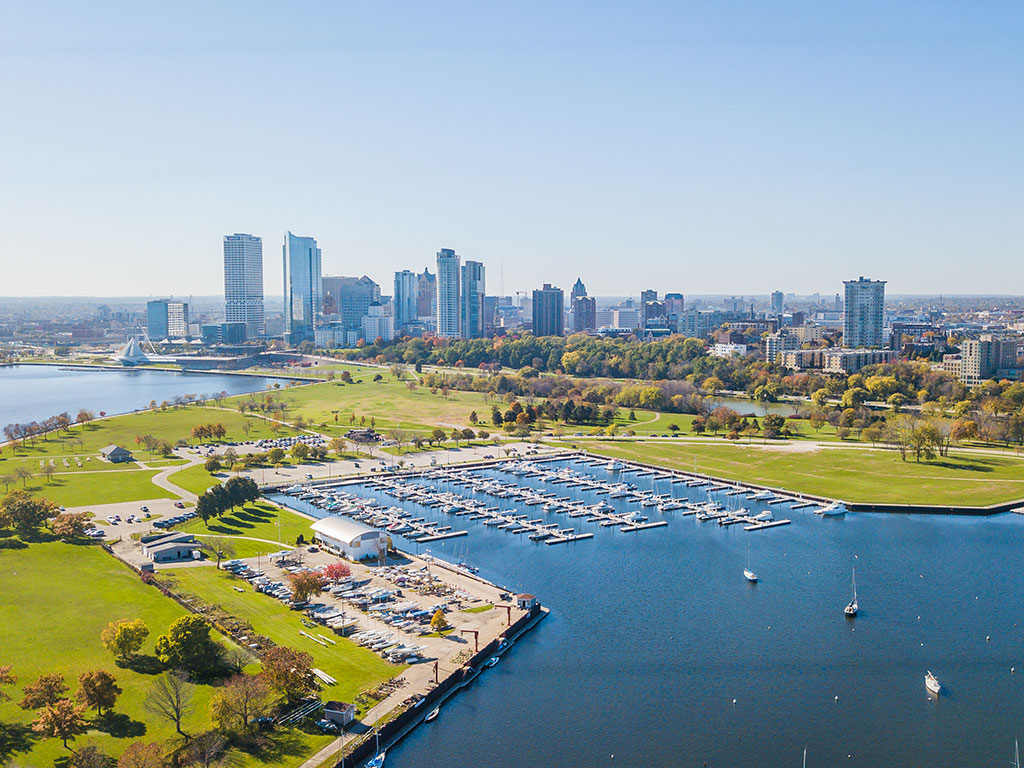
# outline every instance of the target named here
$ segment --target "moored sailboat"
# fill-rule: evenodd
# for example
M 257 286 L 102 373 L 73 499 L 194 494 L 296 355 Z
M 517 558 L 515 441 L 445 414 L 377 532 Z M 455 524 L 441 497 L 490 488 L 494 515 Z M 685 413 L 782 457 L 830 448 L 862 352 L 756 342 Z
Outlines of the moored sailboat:
M 853 599 L 848 603 L 844 609 L 844 614 L 848 617 L 853 617 L 857 615 L 859 608 L 857 596 L 855 576 L 855 569 L 853 569 Z

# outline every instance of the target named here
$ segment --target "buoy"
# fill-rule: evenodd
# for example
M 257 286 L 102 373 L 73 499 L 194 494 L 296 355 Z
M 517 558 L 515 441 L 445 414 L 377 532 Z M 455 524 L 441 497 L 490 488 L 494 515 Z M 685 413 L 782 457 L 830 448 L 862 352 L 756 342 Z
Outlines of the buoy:
M 732 704 L 735 706 L 737 702 L 737 700 L 735 697 L 732 701 Z
M 990 636 L 987 635 L 986 637 L 986 641 L 989 642 L 990 640 Z

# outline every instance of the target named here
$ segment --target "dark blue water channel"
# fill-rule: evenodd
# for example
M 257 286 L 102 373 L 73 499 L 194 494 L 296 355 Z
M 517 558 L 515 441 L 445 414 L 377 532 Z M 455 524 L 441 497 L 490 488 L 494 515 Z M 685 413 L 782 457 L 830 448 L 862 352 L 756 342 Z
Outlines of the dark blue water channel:
M 752 533 L 646 507 L 642 514 L 670 520 L 668 527 L 627 533 L 525 506 L 519 512 L 595 533 L 594 539 L 552 546 L 357 486 L 345 488 L 470 532 L 467 537 L 422 545 L 398 539 L 403 547 L 451 560 L 465 557 L 480 568 L 480 575 L 510 588 L 534 593 L 553 613 L 494 667 L 445 705 L 439 720 L 419 728 L 388 753 L 388 766 L 427 768 L 459 766 L 799 766 L 806 744 L 809 766 L 1005 766 L 1013 756 L 1013 739 L 1024 735 L 1024 644 L 1021 588 L 1024 518 L 1010 514 L 987 518 L 869 514 L 827 518 L 777 505 L 770 509 L 793 524 Z M 651 491 L 652 479 L 573 464 L 603 480 L 626 480 Z M 851 568 L 856 567 L 861 614 L 851 621 L 841 613 L 851 594 Z M 928 698 L 922 679 L 929 668 L 945 685 L 939 700 Z M 553 484 L 555 494 L 596 501 L 609 498 Z M 543 489 L 544 483 L 495 471 L 479 473 Z M 676 484 L 675 496 L 704 500 L 706 492 Z M 748 548 L 759 584 L 743 580 Z M 421 478 L 421 482 L 470 496 L 473 491 Z M 481 495 L 490 505 L 512 510 L 510 501 Z M 622 511 L 637 507 L 622 500 L 609 500 Z M 745 500 L 742 505 L 760 512 L 765 506 Z M 671 487 L 663 479 L 656 490 L 664 494 Z

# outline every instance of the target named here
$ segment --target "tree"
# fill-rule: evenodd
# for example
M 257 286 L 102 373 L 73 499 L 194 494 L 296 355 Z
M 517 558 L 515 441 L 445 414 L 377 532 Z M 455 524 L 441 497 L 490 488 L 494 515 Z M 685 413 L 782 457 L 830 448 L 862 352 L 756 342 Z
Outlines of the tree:
M 281 463 L 285 457 L 285 451 L 279 447 L 273 447 L 267 453 L 267 458 L 270 463 L 275 464 Z
M 17 677 L 11 672 L 12 666 L 10 665 L 0 666 L 0 702 L 10 699 L 10 696 L 2 690 L 2 686 L 13 685 L 17 682 Z
M 189 743 L 182 756 L 182 765 L 187 766 L 198 766 L 202 768 L 212 768 L 227 765 L 230 753 L 227 752 L 228 741 L 224 736 L 214 731 L 209 731 L 198 736 Z M 302 342 L 306 345 L 310 342 Z
M 785 418 L 778 414 L 766 414 L 763 419 L 764 438 L 770 439 L 778 437 L 785 425 Z
M 430 626 L 433 631 L 438 632 L 448 628 L 448 623 L 444 613 L 441 609 L 437 609 L 431 619 Z
M 167 764 L 161 745 L 155 742 L 147 743 L 138 741 L 128 745 L 117 762 L 117 768 L 165 768 Z
M 171 667 L 189 670 L 200 670 L 209 669 L 217 664 L 223 652 L 223 648 L 210 637 L 211 626 L 207 621 L 196 615 L 186 615 L 175 620 L 170 626 L 168 633 L 157 638 L 155 649 L 157 657 L 165 664 Z
M 216 565 L 219 570 L 222 561 L 235 555 L 236 551 L 233 543 L 228 539 L 218 537 L 203 539 L 200 543 L 201 550 L 216 559 Z
M 953 422 L 950 435 L 952 440 L 958 443 L 963 441 L 975 439 L 978 434 L 977 424 L 973 420 L 967 419 L 959 419 Z
M 61 673 L 51 673 L 42 675 L 34 682 L 27 685 L 23 688 L 23 697 L 18 706 L 25 710 L 33 710 L 52 705 L 63 698 L 68 691 L 68 687 Z
M 91 512 L 66 513 L 60 513 L 50 522 L 50 527 L 54 535 L 63 538 L 76 538 L 82 536 L 86 529 L 88 522 L 92 516 Z
M 15 490 L 6 494 L 0 506 L 0 525 L 14 528 L 19 534 L 24 536 L 36 533 L 54 511 L 56 506 L 51 502 L 42 498 L 34 498 L 22 490 Z
M 123 660 L 128 659 L 140 650 L 149 635 L 149 629 L 141 619 L 132 620 L 122 619 L 110 623 L 101 634 L 101 640 L 105 648 L 117 658 Z
M 261 660 L 262 668 L 260 675 L 272 691 L 290 701 L 298 700 L 315 689 L 315 682 L 311 671 L 313 659 L 310 654 L 283 646 L 276 646 L 267 651 Z
M 204 463 L 204 469 L 209 473 L 215 473 L 221 469 L 222 465 L 219 457 L 215 456 L 210 456 Z
M 432 430 L 430 437 L 430 443 L 432 444 L 435 442 L 439 444 L 443 443 L 446 438 L 446 434 L 441 428 L 436 428 Z
M 333 562 L 323 568 L 322 572 L 326 578 L 333 582 L 341 581 L 351 576 L 351 569 L 349 565 L 343 562 Z
M 325 582 L 325 578 L 323 572 L 311 571 L 300 571 L 298 572 L 289 574 L 288 578 L 292 588 L 293 598 L 296 602 L 305 602 L 311 597 L 319 594 Z
M 294 458 L 300 462 L 302 462 L 309 457 L 310 447 L 305 442 L 297 442 L 291 449 L 291 453 Z
M 73 740 L 79 735 L 85 732 L 87 724 L 83 716 L 87 706 L 81 704 L 76 705 L 67 699 L 61 699 L 51 704 L 43 707 L 38 714 L 37 718 L 32 724 L 32 729 L 46 737 L 58 738 L 62 740 L 63 746 L 67 748 L 69 740 Z
M 174 725 L 177 733 L 184 736 L 181 726 L 182 720 L 193 711 L 193 686 L 188 683 L 184 673 L 177 671 L 170 671 L 160 676 L 153 685 L 145 702 L 145 707 L 147 711 L 156 716 L 160 717 Z
M 113 759 L 101 751 L 94 745 L 88 745 L 74 752 L 66 764 L 66 768 L 109 768 L 113 763 Z
M 0 475 L 0 481 L 4 486 L 5 494 L 9 489 L 10 485 L 14 484 L 17 480 L 17 476 L 10 474 Z
M 80 688 L 76 693 L 76 698 L 82 703 L 97 710 L 97 715 L 102 716 L 104 709 L 112 709 L 118 696 L 122 693 L 122 689 L 116 685 L 116 679 L 112 674 L 104 670 L 95 670 L 82 673 L 78 679 Z
M 210 703 L 210 714 L 212 722 L 223 730 L 231 730 L 238 727 L 244 732 L 248 730 L 254 718 L 267 715 L 273 707 L 273 693 L 265 680 L 254 676 L 239 674 L 229 679 L 213 696 Z

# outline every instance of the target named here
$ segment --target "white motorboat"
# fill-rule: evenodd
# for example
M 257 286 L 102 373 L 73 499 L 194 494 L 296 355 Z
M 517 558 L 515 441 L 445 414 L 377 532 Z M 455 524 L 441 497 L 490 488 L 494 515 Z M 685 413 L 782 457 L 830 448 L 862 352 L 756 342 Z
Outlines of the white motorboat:
M 430 712 L 425 718 L 425 722 L 431 722 L 436 719 L 439 715 L 439 708 L 436 708 Z
M 766 510 L 754 516 L 754 520 L 761 522 L 770 522 L 774 520 L 774 515 L 770 510 Z
M 855 568 L 853 571 L 853 599 L 848 603 L 844 609 L 844 614 L 849 617 L 853 617 L 857 615 L 859 609 L 857 597 L 855 577 Z
M 846 514 L 846 509 L 837 502 L 833 502 L 815 511 L 815 514 L 822 516 L 838 516 Z
M 942 687 L 940 682 L 929 670 L 925 677 L 925 686 L 929 693 L 936 696 L 940 695 L 941 689 Z

